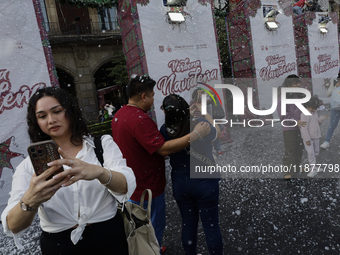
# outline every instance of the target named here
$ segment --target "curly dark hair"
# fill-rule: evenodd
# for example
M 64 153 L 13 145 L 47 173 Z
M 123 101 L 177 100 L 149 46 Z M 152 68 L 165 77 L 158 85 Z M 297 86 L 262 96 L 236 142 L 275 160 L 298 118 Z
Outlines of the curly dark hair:
M 65 113 L 66 117 L 70 122 L 72 129 L 72 133 L 71 140 L 72 144 L 77 145 L 81 145 L 82 141 L 84 135 L 89 135 L 86 123 L 82 114 L 82 112 L 78 106 L 77 101 L 65 90 L 60 88 L 54 87 L 47 87 L 38 90 L 30 99 L 28 104 L 27 113 L 27 117 L 28 133 L 30 137 L 31 142 L 36 142 L 48 140 L 52 138 L 44 133 L 40 128 L 37 122 L 36 113 L 36 105 L 38 100 L 46 96 L 54 97 L 58 100 L 61 106 L 65 109 Z

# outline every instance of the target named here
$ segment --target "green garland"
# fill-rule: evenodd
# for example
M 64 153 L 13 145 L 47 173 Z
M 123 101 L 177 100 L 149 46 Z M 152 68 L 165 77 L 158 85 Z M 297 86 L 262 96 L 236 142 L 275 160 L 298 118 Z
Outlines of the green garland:
M 63 4 L 76 5 L 79 7 L 100 8 L 103 7 L 109 8 L 116 7 L 118 4 L 118 0 L 54 0 L 57 2 Z

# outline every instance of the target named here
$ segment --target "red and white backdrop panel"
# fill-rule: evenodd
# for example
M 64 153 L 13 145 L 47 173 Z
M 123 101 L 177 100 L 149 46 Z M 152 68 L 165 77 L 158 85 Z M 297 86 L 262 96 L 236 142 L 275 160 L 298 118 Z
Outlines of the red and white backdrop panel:
M 272 104 L 272 88 L 280 86 L 283 82 L 284 78 L 291 74 L 298 74 L 292 17 L 293 13 L 292 8 L 292 2 L 289 0 L 266 0 L 262 1 L 258 0 L 244 0 L 239 2 L 234 10 L 227 15 L 227 30 L 229 37 L 229 44 L 234 80 L 234 84 L 238 86 L 246 95 L 248 86 L 253 88 L 253 101 L 254 107 L 269 109 Z M 279 25 L 278 29 L 274 31 L 269 31 L 265 26 L 266 19 L 265 16 L 272 10 L 276 10 L 281 13 L 276 16 L 275 20 Z M 245 106 L 246 113 L 245 118 L 254 117 L 248 110 L 247 106 Z M 278 113 L 274 112 L 274 115 Z
M 280 86 L 288 75 L 293 74 L 297 74 L 297 67 L 292 15 L 292 12 L 285 10 L 283 5 L 280 5 L 278 0 L 268 0 L 266 1 L 261 1 L 261 6 L 257 11 L 255 16 L 250 18 L 251 34 L 252 36 L 253 54 L 255 65 L 255 72 L 258 91 L 259 103 L 259 107 L 262 108 L 269 109 L 272 104 L 272 88 Z M 279 25 L 278 29 L 274 31 L 269 31 L 265 26 L 265 15 L 272 10 L 276 10 L 280 12 L 276 17 L 276 21 Z
M 38 2 L 35 0 L 13 0 L 9 1 L 0 1 L 0 50 L 0 145 L 0 214 L 8 202 L 9 192 L 11 188 L 12 176 L 17 166 L 27 155 L 27 147 L 30 141 L 27 132 L 26 118 L 27 104 L 30 96 L 39 88 L 47 86 L 51 86 L 50 75 L 53 75 L 53 64 L 45 33 L 43 33 L 41 24 L 38 24 L 36 13 L 40 16 Z M 41 40 L 45 40 L 44 47 Z
M 196 86 L 205 87 L 202 85 L 198 85 L 197 82 L 202 82 L 212 86 L 221 83 L 220 65 L 214 21 L 212 15 L 212 8 L 210 1 L 198 0 L 188 1 L 186 7 L 182 8 L 186 19 L 184 23 L 175 25 L 167 23 L 166 13 L 170 8 L 163 5 L 163 1 L 146 1 L 142 4 L 137 3 L 137 10 L 140 24 L 141 36 L 144 48 L 147 67 L 148 73 L 157 83 L 155 87 L 155 99 L 154 103 L 158 127 L 164 123 L 164 114 L 160 109 L 164 97 L 172 93 L 178 94 L 182 96 L 188 101 L 190 101 L 190 91 L 194 90 Z
M 329 103 L 330 98 L 326 96 L 328 85 L 325 81 L 327 78 L 331 81 L 338 76 L 339 68 L 339 44 L 337 15 L 333 13 L 317 12 L 315 15 L 312 23 L 308 25 L 308 35 L 310 59 L 311 76 L 313 85 L 313 93 L 318 96 L 325 103 Z M 326 17 L 331 17 L 331 20 L 327 24 L 328 33 L 321 33 L 319 28 L 320 22 Z

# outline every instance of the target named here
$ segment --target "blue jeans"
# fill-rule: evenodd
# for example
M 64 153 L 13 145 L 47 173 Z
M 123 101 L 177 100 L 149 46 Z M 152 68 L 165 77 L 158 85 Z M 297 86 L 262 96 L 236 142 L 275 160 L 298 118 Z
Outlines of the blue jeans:
M 219 138 L 215 140 L 214 143 L 214 147 L 216 151 L 217 152 L 221 151 L 221 147 L 220 140 Z
M 331 109 L 330 112 L 330 122 L 326 136 L 325 141 L 330 142 L 331 139 L 333 135 L 334 131 L 338 124 L 340 119 L 340 111 L 338 110 Z
M 221 151 L 221 145 L 220 140 L 218 137 L 214 142 L 214 147 L 217 152 Z M 224 126 L 222 125 L 218 125 L 220 129 L 221 134 L 224 129 Z
M 222 237 L 219 225 L 218 202 L 219 204 L 219 184 L 217 179 L 191 179 L 187 176 L 172 174 L 173 191 L 173 195 L 179 207 L 182 218 L 182 244 L 186 255 L 197 255 L 196 245 L 197 247 L 197 229 L 200 216 L 202 223 L 204 230 L 208 249 L 210 254 L 223 254 L 223 250 Z
M 151 214 L 151 221 L 155 231 L 156 237 L 160 246 L 161 246 L 162 239 L 165 227 L 166 220 L 165 215 L 165 195 L 164 193 L 152 199 Z M 140 201 L 134 201 L 130 199 L 129 201 L 135 204 L 140 205 Z M 144 201 L 144 206 L 143 204 L 144 209 L 147 209 L 148 201 Z

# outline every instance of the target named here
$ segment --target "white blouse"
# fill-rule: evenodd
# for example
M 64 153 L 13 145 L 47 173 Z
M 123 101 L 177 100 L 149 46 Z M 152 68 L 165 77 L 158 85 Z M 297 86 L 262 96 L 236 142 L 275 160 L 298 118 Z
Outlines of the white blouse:
M 100 183 L 97 179 L 90 181 L 81 180 L 69 186 L 59 189 L 51 199 L 43 203 L 39 208 L 38 212 L 41 227 L 44 231 L 52 233 L 57 233 L 71 228 L 78 224 L 78 227 L 71 232 L 71 240 L 75 244 L 80 240 L 87 223 L 94 223 L 106 221 L 114 217 L 117 211 L 117 201 L 124 202 L 128 200 L 133 193 L 136 187 L 135 177 L 132 169 L 126 166 L 126 161 L 122 156 L 120 149 L 109 135 L 105 135 L 101 137 L 103 149 L 104 167 L 121 173 L 125 176 L 128 190 L 126 194 L 120 194 L 113 192 Z M 19 238 L 27 229 L 15 234 L 8 229 L 6 218 L 9 212 L 21 199 L 24 194 L 28 189 L 34 170 L 29 157 L 26 157 L 18 166 L 13 176 L 12 187 L 8 204 L 1 216 L 4 232 L 8 235 L 14 237 L 14 241 L 18 248 L 24 248 L 19 242 Z M 76 158 L 88 163 L 93 164 L 101 165 L 96 156 L 94 149 L 93 138 L 84 137 L 82 149 L 78 153 Z M 65 170 L 69 167 L 64 165 Z

